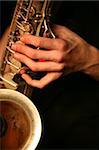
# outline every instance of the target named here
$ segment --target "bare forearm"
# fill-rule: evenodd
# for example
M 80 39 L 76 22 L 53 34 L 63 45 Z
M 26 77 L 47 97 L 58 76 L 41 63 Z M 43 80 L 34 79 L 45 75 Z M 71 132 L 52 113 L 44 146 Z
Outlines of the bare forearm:
M 4 51 L 4 47 L 5 48 L 8 37 L 9 28 L 8 27 L 0 40 L 0 61 L 1 59 Z

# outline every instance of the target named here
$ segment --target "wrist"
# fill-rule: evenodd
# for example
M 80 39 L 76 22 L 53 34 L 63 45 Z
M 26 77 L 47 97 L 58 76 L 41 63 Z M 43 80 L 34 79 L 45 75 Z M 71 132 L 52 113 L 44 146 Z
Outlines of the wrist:
M 94 78 L 99 80 L 99 50 L 96 48 L 92 46 L 90 46 L 89 50 L 87 63 L 85 67 L 82 71 L 84 73 Z

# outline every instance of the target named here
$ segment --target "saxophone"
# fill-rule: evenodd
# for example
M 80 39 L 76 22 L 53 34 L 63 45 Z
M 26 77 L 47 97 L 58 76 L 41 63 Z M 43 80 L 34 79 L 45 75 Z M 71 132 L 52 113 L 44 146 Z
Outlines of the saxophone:
M 32 92 L 32 88 L 21 78 L 20 73 L 19 73 L 22 68 L 24 68 L 24 64 L 20 63 L 20 62 L 13 58 L 13 53 L 14 53 L 11 47 L 13 43 L 19 41 L 21 36 L 26 33 L 29 34 L 27 33 L 37 36 L 46 36 L 46 35 L 50 38 L 55 38 L 55 37 L 50 27 L 49 20 L 49 19 L 51 15 L 52 1 L 48 0 L 18 0 L 16 4 L 16 6 L 11 24 L 8 36 L 8 39 L 4 50 L 2 56 L 0 64 L 0 142 L 1 146 L 0 149 L 3 150 L 9 150 L 7 149 L 16 150 L 32 150 L 36 148 L 40 139 L 41 133 L 41 121 L 39 113 L 36 107 L 35 106 L 28 97 L 30 97 Z M 33 76 L 34 79 L 37 75 L 37 74 L 32 72 L 28 69 L 28 73 Z

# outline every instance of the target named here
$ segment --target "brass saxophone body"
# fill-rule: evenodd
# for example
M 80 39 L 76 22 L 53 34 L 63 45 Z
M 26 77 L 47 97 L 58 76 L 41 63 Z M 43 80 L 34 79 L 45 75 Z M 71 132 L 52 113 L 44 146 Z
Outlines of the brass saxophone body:
M 27 94 L 26 94 L 28 86 L 21 78 L 19 74 L 20 68 L 21 70 L 24 65 L 13 58 L 13 53 L 14 53 L 11 49 L 11 45 L 15 42 L 20 40 L 20 36 L 26 33 L 27 33 L 38 36 L 45 36 L 47 35 L 49 37 L 54 38 L 54 35 L 51 30 L 49 24 L 49 19 L 51 10 L 51 6 L 50 8 L 52 2 L 48 0 L 39 0 L 41 1 L 35 0 L 18 0 L 15 11 L 10 28 L 7 44 L 5 50 L 0 66 L 0 70 L 1 88 L 5 88 L 17 90 L 26 95 L 29 95 Z
M 52 1 L 48 0 L 18 0 L 16 6 L 13 17 L 8 36 L 8 39 L 1 59 L 0 66 L 0 108 L 1 106 L 0 113 L 0 141 L 1 145 L 0 149 L 2 150 L 6 150 L 10 149 L 19 150 L 19 149 L 24 150 L 31 150 L 35 149 L 40 139 L 41 133 L 41 121 L 40 116 L 38 111 L 34 105 L 30 100 L 28 97 L 30 97 L 32 89 L 24 80 L 23 81 L 19 73 L 20 71 L 24 66 L 24 64 L 20 63 L 20 62 L 13 58 L 13 53 L 14 53 L 11 47 L 13 43 L 19 41 L 21 36 L 26 33 L 29 34 L 27 33 L 37 36 L 46 36 L 50 38 L 55 38 L 55 37 L 50 27 L 49 22 L 50 14 L 51 16 Z M 30 73 L 32 71 L 28 70 L 29 74 Z M 35 77 L 35 73 L 33 73 Z

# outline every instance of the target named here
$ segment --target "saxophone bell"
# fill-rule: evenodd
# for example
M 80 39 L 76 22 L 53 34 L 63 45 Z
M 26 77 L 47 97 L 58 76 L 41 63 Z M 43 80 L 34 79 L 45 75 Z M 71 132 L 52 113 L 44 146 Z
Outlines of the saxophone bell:
M 21 78 L 20 71 L 22 68 L 26 67 L 25 65 L 14 58 L 13 55 L 14 51 L 11 48 L 12 44 L 20 40 L 20 36 L 27 33 L 27 34 L 31 34 L 37 36 L 53 38 L 55 38 L 55 37 L 50 27 L 49 17 L 51 12 L 52 2 L 51 0 L 17 0 L 16 6 L 12 20 L 7 39 L 7 41 L 4 46 L 5 47 L 3 52 L 2 55 L 0 53 L 0 108 L 0 147 L 1 145 L 0 149 L 3 150 L 34 150 L 36 147 L 40 139 L 41 133 L 41 120 L 38 111 L 32 102 L 26 97 L 31 97 L 31 96 L 33 89 Z M 34 72 L 31 73 L 31 71 L 29 68 L 28 74 L 37 79 L 43 75 L 39 75 Z M 40 49 L 38 46 L 37 50 Z
M 7 89 L 0 89 L 0 142 L 1 150 L 9 150 L 7 149 L 13 150 L 13 149 L 17 150 L 21 149 L 22 150 L 34 150 L 37 146 L 38 143 L 40 139 L 41 133 L 41 120 L 38 111 L 32 102 L 24 95 L 16 91 Z

